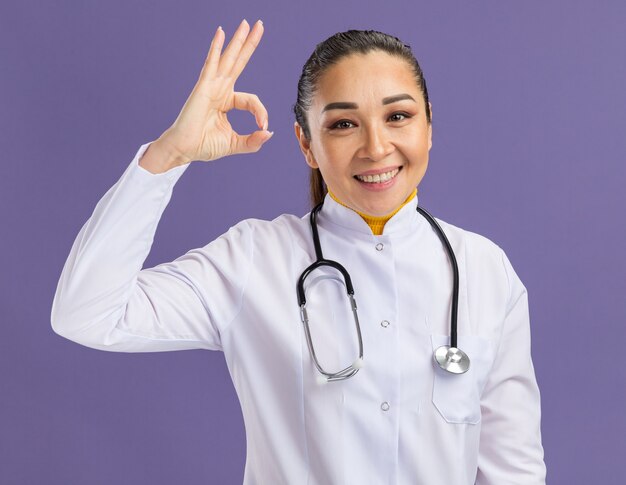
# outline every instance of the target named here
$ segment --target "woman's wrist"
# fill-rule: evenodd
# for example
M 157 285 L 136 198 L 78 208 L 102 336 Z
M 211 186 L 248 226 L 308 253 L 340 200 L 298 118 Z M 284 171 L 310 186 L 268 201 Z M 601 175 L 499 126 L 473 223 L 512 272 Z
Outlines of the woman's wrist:
M 154 174 L 163 173 L 175 167 L 192 162 L 184 157 L 178 152 L 160 138 L 150 144 L 139 161 L 139 166 Z

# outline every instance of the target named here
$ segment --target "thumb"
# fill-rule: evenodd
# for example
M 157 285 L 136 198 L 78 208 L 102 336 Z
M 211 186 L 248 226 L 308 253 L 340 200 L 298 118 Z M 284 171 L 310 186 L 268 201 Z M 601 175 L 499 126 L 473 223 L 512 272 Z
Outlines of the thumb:
M 234 146 L 232 152 L 233 154 L 240 153 L 250 153 L 258 151 L 264 143 L 270 139 L 273 135 L 273 133 L 266 130 L 258 130 L 248 135 L 240 135 L 236 133 L 233 133 L 233 138 Z

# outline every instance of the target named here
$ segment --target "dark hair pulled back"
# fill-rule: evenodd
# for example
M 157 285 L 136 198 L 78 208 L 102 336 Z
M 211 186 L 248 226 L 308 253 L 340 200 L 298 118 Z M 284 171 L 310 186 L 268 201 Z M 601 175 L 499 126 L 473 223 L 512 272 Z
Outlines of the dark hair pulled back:
M 420 65 L 411 50 L 410 45 L 405 44 L 396 37 L 378 31 L 368 30 L 349 30 L 344 32 L 337 33 L 317 45 L 314 51 L 304 65 L 298 84 L 297 100 L 293 107 L 296 120 L 301 127 L 307 140 L 311 141 L 311 133 L 307 118 L 307 113 L 310 108 L 317 86 L 320 77 L 328 68 L 337 63 L 343 58 L 353 54 L 364 54 L 376 50 L 382 51 L 405 60 L 411 67 L 425 102 L 427 122 L 431 123 L 431 115 L 426 84 Z M 310 200 L 313 207 L 322 202 L 327 190 L 319 169 L 311 168 L 310 177 Z

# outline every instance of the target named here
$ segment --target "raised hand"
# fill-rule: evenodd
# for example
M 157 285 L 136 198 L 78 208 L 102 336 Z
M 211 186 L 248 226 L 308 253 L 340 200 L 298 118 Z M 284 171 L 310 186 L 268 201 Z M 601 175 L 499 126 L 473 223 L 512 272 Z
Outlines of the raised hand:
M 175 122 L 160 136 L 159 141 L 180 158 L 189 161 L 209 161 L 233 154 L 255 152 L 273 135 L 267 131 L 268 121 L 267 110 L 255 94 L 234 91 L 234 85 L 260 41 L 264 28 L 260 20 L 255 23 L 251 31 L 247 21 L 243 20 L 223 53 L 221 51 L 225 37 L 223 30 L 218 28 L 212 40 L 210 49 L 198 80 Z M 255 117 L 259 130 L 247 135 L 241 135 L 234 131 L 227 118 L 227 112 L 234 109 L 250 111 Z

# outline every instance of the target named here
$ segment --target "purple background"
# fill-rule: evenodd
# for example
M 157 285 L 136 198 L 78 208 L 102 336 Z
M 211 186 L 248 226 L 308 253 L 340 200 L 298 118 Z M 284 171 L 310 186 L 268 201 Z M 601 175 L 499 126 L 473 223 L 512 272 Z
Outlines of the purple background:
M 257 154 L 235 156 L 207 164 L 195 162 L 179 181 L 161 221 L 145 268 L 174 259 L 193 247 L 201 247 L 244 217 L 272 218 L 284 212 L 306 214 L 307 169 L 293 133 L 292 105 L 301 68 L 317 43 L 336 32 L 351 28 L 383 30 L 409 42 L 424 69 L 433 106 L 433 144 L 428 172 L 420 187 L 420 203 L 444 220 L 484 235 L 503 247 L 529 292 L 533 358 L 542 396 L 542 425 L 549 484 L 624 483 L 625 379 L 623 348 L 626 337 L 625 285 L 626 187 L 626 3 L 622 1 L 484 2 L 378 2 L 348 1 L 321 3 L 239 1 L 232 7 L 217 1 L 108 1 L 3 2 L 0 6 L 0 130 L 3 173 L 0 182 L 2 272 L 0 362 L 0 484 L 172 484 L 242 483 L 245 458 L 245 432 L 239 403 L 221 353 L 201 351 L 136 354 L 102 352 L 79 346 L 52 333 L 49 310 L 60 274 L 75 237 L 101 197 L 118 180 L 141 144 L 156 139 L 175 119 L 197 79 L 215 29 L 222 24 L 229 41 L 241 18 L 265 20 L 265 36 L 234 88 L 258 94 L 268 109 L 274 138 Z M 255 128 L 251 114 L 238 112 L 229 117 L 241 133 Z

